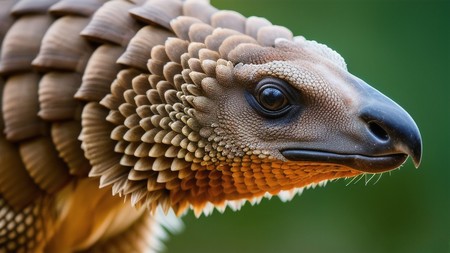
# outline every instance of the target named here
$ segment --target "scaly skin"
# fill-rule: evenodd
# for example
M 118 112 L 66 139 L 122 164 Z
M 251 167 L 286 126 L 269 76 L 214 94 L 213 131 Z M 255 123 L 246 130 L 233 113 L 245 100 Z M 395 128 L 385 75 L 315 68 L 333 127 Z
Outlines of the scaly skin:
M 304 187 L 334 179 L 354 177 L 364 173 L 378 173 L 397 168 L 410 156 L 419 165 L 422 151 L 420 134 L 413 120 L 401 107 L 347 71 L 343 58 L 327 46 L 292 35 L 290 31 L 261 18 L 246 18 L 235 12 L 217 10 L 204 1 L 153 0 L 149 1 L 52 1 L 46 2 L 6 1 L 0 14 L 2 46 L 0 64 L 2 103 L 0 149 L 0 252 L 149 252 L 160 250 L 158 227 L 164 218 L 159 212 L 182 214 L 190 207 L 198 215 L 229 206 L 237 208 L 246 201 L 256 202 L 263 197 L 275 195 L 292 196 Z

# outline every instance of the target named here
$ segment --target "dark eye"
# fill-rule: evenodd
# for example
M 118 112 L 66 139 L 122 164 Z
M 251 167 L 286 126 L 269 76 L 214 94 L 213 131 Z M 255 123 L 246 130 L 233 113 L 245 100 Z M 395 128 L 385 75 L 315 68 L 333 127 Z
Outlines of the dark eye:
M 248 90 L 245 94 L 247 100 L 250 105 L 256 112 L 265 117 L 274 119 L 275 118 L 280 118 L 294 109 L 298 111 L 300 103 L 299 102 L 299 92 L 291 85 L 284 80 L 271 77 L 267 77 L 260 81 L 253 90 Z
M 257 98 L 262 107 L 267 110 L 272 111 L 277 111 L 281 110 L 288 105 L 288 99 L 282 90 L 270 84 L 261 87 L 257 96 Z

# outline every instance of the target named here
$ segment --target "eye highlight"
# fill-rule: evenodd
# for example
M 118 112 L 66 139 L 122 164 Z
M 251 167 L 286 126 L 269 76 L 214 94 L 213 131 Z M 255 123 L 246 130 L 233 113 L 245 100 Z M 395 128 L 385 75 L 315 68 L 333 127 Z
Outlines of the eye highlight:
M 286 114 L 294 108 L 299 108 L 299 94 L 297 90 L 287 82 L 283 80 L 272 77 L 268 77 L 261 80 L 256 86 L 253 91 L 247 91 L 245 95 L 250 106 L 259 114 L 267 118 L 280 118 Z

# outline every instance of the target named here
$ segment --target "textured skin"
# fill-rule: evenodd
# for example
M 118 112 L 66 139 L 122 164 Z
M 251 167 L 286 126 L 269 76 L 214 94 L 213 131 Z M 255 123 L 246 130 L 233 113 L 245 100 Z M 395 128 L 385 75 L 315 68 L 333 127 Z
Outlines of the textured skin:
M 208 214 L 214 207 L 222 211 L 228 206 L 236 210 L 245 201 L 256 202 L 264 196 L 279 195 L 289 199 L 304 187 L 338 178 L 358 176 L 373 167 L 373 172 L 381 172 L 399 166 L 409 154 L 420 162 L 420 142 L 389 135 L 396 132 L 374 118 L 361 120 L 360 112 L 369 105 L 380 103 L 399 112 L 415 130 L 415 124 L 402 109 L 349 73 L 341 56 L 324 45 L 293 36 L 287 28 L 273 25 L 263 18 L 246 18 L 233 11 L 218 11 L 203 0 L 116 0 L 83 0 L 11 1 L 2 1 L 0 13 L 0 38 L 2 43 L 0 63 L 0 127 L 3 132 L 0 136 L 0 252 L 154 252 L 160 249 L 162 211 L 181 215 L 190 207 L 197 215 Z M 295 94 L 293 110 L 279 118 L 267 117 L 252 105 L 248 96 L 254 96 L 259 104 L 258 88 L 263 81 L 282 80 L 289 86 L 284 88 Z M 330 162 L 325 159 L 287 159 L 282 151 L 294 148 L 379 157 L 399 153 L 405 154 L 398 163 L 383 167 L 376 163 L 352 163 Z

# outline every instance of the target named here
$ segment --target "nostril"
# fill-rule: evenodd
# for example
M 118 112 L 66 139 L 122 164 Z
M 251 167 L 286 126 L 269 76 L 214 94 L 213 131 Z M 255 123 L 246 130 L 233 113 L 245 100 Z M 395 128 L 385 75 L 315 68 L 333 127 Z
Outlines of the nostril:
M 387 141 L 389 140 L 389 136 L 387 132 L 377 123 L 374 121 L 372 121 L 368 123 L 368 126 L 371 133 L 376 137 L 382 141 Z

